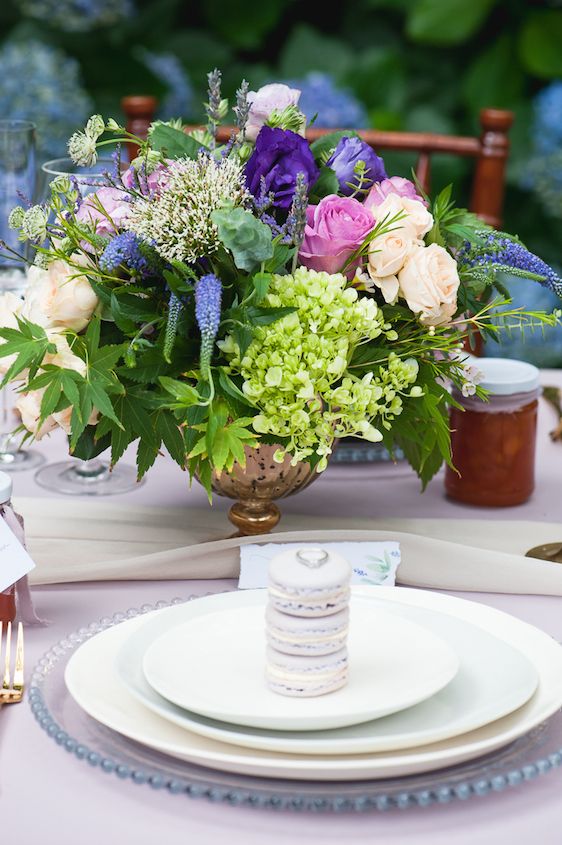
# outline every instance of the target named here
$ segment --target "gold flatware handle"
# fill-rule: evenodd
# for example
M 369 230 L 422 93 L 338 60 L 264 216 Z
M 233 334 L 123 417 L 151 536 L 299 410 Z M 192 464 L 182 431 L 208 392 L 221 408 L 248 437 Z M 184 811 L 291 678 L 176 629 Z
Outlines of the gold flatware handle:
M 562 542 L 555 542 L 539 545 L 532 548 L 526 552 L 525 556 L 531 558 L 540 559 L 551 562 L 562 563 Z

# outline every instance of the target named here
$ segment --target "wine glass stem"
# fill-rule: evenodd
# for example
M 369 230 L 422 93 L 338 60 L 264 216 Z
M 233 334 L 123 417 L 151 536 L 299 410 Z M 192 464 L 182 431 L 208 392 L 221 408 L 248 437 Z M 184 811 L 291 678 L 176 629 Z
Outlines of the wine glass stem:
M 74 469 L 75 474 L 79 476 L 82 480 L 89 481 L 95 481 L 105 476 L 108 471 L 106 465 L 98 459 L 84 460 L 77 461 L 77 465 Z
M 10 423 L 10 407 L 8 401 L 8 389 L 6 386 L 0 389 L 0 455 L 8 454 L 14 451 L 13 444 L 13 434 Z

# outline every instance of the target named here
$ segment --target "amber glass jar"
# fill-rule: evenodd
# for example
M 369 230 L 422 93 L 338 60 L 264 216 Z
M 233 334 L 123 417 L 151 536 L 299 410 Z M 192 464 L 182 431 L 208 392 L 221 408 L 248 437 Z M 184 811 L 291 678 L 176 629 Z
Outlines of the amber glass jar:
M 0 621 L 6 622 L 15 620 L 16 611 L 15 584 L 11 584 L 7 589 L 0 593 Z M 10 505 L 12 493 L 12 479 L 6 472 L 0 472 L 0 511 L 3 505 Z
M 463 411 L 452 407 L 450 417 L 453 462 L 459 474 L 447 467 L 445 478 L 445 489 L 448 496 L 464 503 L 486 507 L 503 507 L 523 504 L 531 495 L 534 488 L 535 454 L 538 398 L 540 394 L 539 373 L 536 367 L 521 361 L 495 358 L 483 358 L 470 362 L 484 374 L 480 385 L 489 391 L 489 398 L 486 403 L 475 396 L 466 398 L 455 390 L 453 396 L 462 405 Z

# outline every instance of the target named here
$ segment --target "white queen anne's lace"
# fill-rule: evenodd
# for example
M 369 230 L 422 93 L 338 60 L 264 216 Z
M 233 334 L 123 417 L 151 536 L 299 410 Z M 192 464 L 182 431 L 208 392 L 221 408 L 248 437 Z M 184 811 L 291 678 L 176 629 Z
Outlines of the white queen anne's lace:
M 127 226 L 143 239 L 154 244 L 155 248 L 164 259 L 192 262 L 216 251 L 220 243 L 217 228 L 211 218 L 212 212 L 228 204 L 243 205 L 248 195 L 243 183 L 241 167 L 234 159 L 227 158 L 217 161 L 203 151 L 196 159 L 180 159 L 170 165 L 164 190 L 151 197 L 138 199 L 132 203 Z

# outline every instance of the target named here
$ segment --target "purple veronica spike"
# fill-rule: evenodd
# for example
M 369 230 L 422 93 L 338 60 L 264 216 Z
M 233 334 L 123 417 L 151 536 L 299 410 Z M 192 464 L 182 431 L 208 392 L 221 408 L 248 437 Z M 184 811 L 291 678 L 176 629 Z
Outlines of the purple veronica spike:
M 203 373 L 208 372 L 215 338 L 217 334 L 220 322 L 221 312 L 222 284 L 215 274 L 206 274 L 195 285 L 195 315 L 201 334 L 200 366 Z
M 501 232 L 484 233 L 484 243 L 478 246 L 468 242 L 457 257 L 458 263 L 473 267 L 482 266 L 490 266 L 500 271 L 508 272 L 512 269 L 518 276 L 527 273 L 543 277 L 540 284 L 562 297 L 562 280 L 553 268 L 538 256 L 532 253 L 520 242 L 507 237 Z
M 112 239 L 106 247 L 100 258 L 100 266 L 104 271 L 109 272 L 114 271 L 119 265 L 124 264 L 130 269 L 138 273 L 142 273 L 148 269 L 148 263 L 140 249 L 140 241 L 134 233 L 130 232 L 125 232 Z

